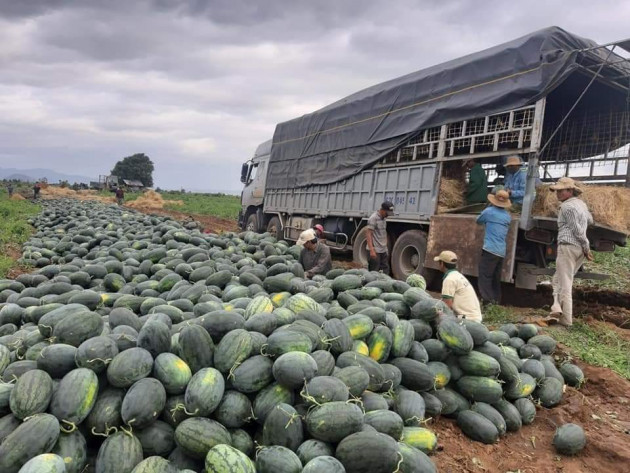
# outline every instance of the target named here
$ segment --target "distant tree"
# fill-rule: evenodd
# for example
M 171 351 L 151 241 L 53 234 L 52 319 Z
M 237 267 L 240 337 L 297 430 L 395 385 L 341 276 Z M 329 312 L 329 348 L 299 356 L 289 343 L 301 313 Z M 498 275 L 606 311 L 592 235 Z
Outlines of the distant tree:
M 153 181 L 152 174 L 154 170 L 154 165 L 150 158 L 143 153 L 138 153 L 131 156 L 126 157 L 116 163 L 114 167 L 111 171 L 112 175 L 118 176 L 119 179 L 136 180 L 142 182 L 145 187 L 153 187 Z

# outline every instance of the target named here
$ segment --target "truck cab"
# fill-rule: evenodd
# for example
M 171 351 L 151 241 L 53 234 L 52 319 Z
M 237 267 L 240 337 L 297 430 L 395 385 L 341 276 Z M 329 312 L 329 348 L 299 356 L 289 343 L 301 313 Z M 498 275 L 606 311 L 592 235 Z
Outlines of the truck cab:
M 266 178 L 268 165 L 271 149 L 272 140 L 268 140 L 257 147 L 253 157 L 242 165 L 241 172 L 241 181 L 244 186 L 241 195 L 241 202 L 242 206 L 239 216 L 239 226 L 246 230 L 258 232 L 263 228 L 264 221 L 262 207 L 263 209 Z

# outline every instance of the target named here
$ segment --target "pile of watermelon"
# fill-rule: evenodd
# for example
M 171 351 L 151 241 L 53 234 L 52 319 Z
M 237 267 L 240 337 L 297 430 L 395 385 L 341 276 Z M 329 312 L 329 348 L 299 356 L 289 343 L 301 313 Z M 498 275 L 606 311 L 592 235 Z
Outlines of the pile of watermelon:
M 534 420 L 538 404 L 546 409 L 560 403 L 565 383 L 578 387 L 585 380 L 577 365 L 565 364 L 558 369 L 552 356 L 557 343 L 531 325 L 505 325 L 491 332 L 481 323 L 458 320 L 443 303 L 425 292 L 422 279 L 414 275 L 408 283 L 362 269 L 336 269 L 307 281 L 298 259 L 301 248 L 252 232 L 217 235 L 201 233 L 194 224 L 183 225 L 167 217 L 151 216 L 95 202 L 46 201 L 42 214 L 31 221 L 37 231 L 23 247 L 23 259 L 38 269 L 11 280 L 0 280 L 0 471 L 4 473 L 51 472 L 143 473 L 208 472 L 254 473 L 436 472 L 430 456 L 439 442 L 429 426 L 439 416 L 454 418 L 466 436 L 488 444 Z M 563 440 L 569 450 L 583 441 L 573 432 Z

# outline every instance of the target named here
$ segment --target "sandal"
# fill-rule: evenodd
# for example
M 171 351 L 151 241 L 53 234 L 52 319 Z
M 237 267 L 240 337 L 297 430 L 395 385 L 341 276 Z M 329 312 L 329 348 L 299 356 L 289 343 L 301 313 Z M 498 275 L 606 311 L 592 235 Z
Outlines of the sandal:
M 559 319 L 559 318 L 555 316 L 557 314 L 553 313 L 548 316 L 541 319 L 549 325 L 553 325 L 560 324 Z

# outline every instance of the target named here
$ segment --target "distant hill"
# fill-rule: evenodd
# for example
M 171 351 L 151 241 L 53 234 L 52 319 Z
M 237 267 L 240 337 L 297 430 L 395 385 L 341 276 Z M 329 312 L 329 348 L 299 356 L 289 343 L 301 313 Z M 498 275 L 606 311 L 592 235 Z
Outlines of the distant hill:
M 5 177 L 2 179 L 13 180 L 17 180 L 21 181 L 30 182 L 34 181 L 34 179 L 27 175 L 23 174 L 12 174 L 10 175 Z
M 31 169 L 0 168 L 0 179 L 18 179 L 24 181 L 28 181 L 32 182 L 43 178 L 47 179 L 49 183 L 54 184 L 59 182 L 65 180 L 72 184 L 73 182 L 89 184 L 90 181 L 95 181 L 98 179 L 85 176 L 60 173 L 50 169 L 39 168 Z

